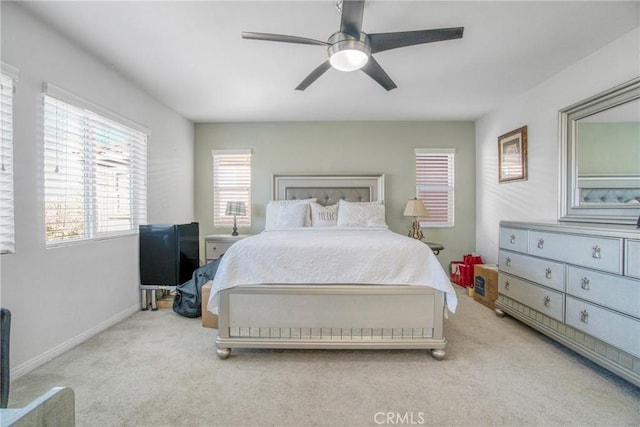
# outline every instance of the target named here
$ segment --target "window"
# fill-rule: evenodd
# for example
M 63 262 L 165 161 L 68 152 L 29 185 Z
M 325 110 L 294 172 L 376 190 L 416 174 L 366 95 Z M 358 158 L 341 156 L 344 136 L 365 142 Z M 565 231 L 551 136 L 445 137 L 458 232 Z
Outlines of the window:
M 432 227 L 454 227 L 454 206 L 455 184 L 454 163 L 455 149 L 416 149 L 416 198 L 422 200 L 430 214 L 420 220 L 421 225 Z
M 13 109 L 14 87 L 14 73 L 8 74 L 5 70 L 9 67 L 2 63 L 2 73 L 0 73 L 0 253 L 13 253 L 15 249 L 14 214 L 14 183 L 13 179 L 14 175 L 13 162 Z
M 251 150 L 212 150 L 213 162 L 213 221 L 214 227 L 232 227 L 234 219 L 233 216 L 225 216 L 227 202 L 244 202 L 246 209 L 246 216 L 237 216 L 237 225 L 247 227 L 251 226 Z
M 48 245 L 71 241 L 122 235 L 137 231 L 138 225 L 146 222 L 146 156 L 147 132 L 135 129 L 124 119 L 116 116 L 49 85 L 44 97 L 44 134 L 45 156 L 44 160 L 46 241 Z

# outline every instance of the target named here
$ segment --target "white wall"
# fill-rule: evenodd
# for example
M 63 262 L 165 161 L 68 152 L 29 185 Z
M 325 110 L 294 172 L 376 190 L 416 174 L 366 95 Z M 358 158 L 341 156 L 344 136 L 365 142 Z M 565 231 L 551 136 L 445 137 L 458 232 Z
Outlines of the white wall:
M 260 232 L 264 227 L 265 206 L 272 196 L 272 174 L 297 173 L 340 174 L 351 173 L 385 173 L 385 192 L 386 220 L 392 230 L 404 234 L 409 231 L 411 220 L 402 215 L 408 199 L 415 196 L 415 148 L 456 148 L 455 164 L 456 194 L 455 205 L 456 215 L 454 228 L 424 228 L 426 240 L 444 243 L 445 250 L 437 257 L 446 269 L 451 260 L 457 260 L 474 249 L 475 198 L 474 191 L 474 122 L 282 122 L 277 123 L 209 123 L 197 124 L 195 133 L 196 177 L 196 217 L 200 224 L 201 234 L 230 233 L 229 229 L 214 229 L 212 222 L 212 149 L 249 148 L 253 150 L 252 167 L 252 226 L 250 230 L 240 229 L 240 232 Z
M 43 160 L 41 92 L 43 82 L 50 82 L 80 97 L 147 127 L 151 132 L 148 148 L 148 221 L 169 223 L 193 221 L 194 215 L 193 179 L 193 124 L 151 98 L 130 82 L 34 18 L 14 3 L 2 2 L 2 61 L 20 69 L 20 77 L 16 88 L 14 113 L 16 253 L 0 256 L 0 303 L 12 311 L 11 354 L 12 377 L 19 376 L 132 313 L 139 308 L 138 242 L 136 236 L 97 241 L 52 249 L 45 249 L 43 185 Z
M 588 56 L 476 122 L 476 250 L 484 256 L 486 261 L 496 263 L 498 254 L 498 232 L 500 220 L 554 220 L 558 219 L 559 189 L 559 161 L 558 116 L 559 110 L 640 75 L 640 30 L 636 29 Z M 529 172 L 527 181 L 498 184 L 497 137 L 524 125 L 528 125 L 528 162 Z

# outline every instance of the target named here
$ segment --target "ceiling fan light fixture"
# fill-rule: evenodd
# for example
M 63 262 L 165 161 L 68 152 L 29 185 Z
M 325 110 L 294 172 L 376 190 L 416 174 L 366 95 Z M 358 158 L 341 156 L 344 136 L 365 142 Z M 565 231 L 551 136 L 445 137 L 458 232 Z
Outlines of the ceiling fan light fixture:
M 447 28 L 367 34 L 362 29 L 365 0 L 335 0 L 337 9 L 341 15 L 339 31 L 332 34 L 326 42 L 310 38 L 287 35 L 266 33 L 242 32 L 242 38 L 250 39 L 312 45 L 321 45 L 327 48 L 328 59 L 324 61 L 311 72 L 295 89 L 303 91 L 331 68 L 347 72 L 361 70 L 383 88 L 388 91 L 398 87 L 371 54 L 414 45 L 463 38 L 464 27 Z
M 328 48 L 329 61 L 332 67 L 340 71 L 350 72 L 360 69 L 366 65 L 371 54 L 371 50 L 366 35 L 363 31 L 359 40 L 344 33 L 335 33 L 329 40 L 330 44 Z
M 348 72 L 357 70 L 363 67 L 368 62 L 369 56 L 364 52 L 354 49 L 346 49 L 335 52 L 330 58 L 330 63 L 332 67 L 340 71 Z

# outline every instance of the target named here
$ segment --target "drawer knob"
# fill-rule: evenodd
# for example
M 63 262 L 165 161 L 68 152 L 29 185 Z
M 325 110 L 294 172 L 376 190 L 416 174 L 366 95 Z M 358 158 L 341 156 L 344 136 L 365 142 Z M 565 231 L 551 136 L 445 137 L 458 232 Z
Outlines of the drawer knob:
M 587 310 L 582 310 L 580 313 L 580 318 L 581 322 L 586 323 L 588 323 L 588 320 L 589 314 Z
M 515 244 L 516 242 L 516 237 L 513 233 L 510 237 L 510 242 L 511 244 Z
M 508 280 L 506 281 L 505 282 L 505 289 L 508 290 L 509 290 L 510 286 L 510 282 Z
M 545 307 L 550 307 L 551 300 L 549 296 L 545 296 L 544 299 L 544 303 Z
M 583 277 L 581 280 L 581 288 L 584 290 L 589 290 L 590 288 L 590 282 L 588 278 L 587 277 Z
M 546 267 L 545 276 L 547 279 L 551 279 L 552 277 L 552 272 L 551 268 L 547 268 Z
M 541 237 L 538 241 L 537 246 L 539 249 L 543 249 L 544 245 L 544 239 L 542 238 Z
M 601 257 L 601 248 L 597 245 L 592 248 L 593 249 L 592 256 L 593 258 L 600 259 Z
M 507 267 L 511 266 L 511 258 L 509 257 L 507 257 L 505 263 Z

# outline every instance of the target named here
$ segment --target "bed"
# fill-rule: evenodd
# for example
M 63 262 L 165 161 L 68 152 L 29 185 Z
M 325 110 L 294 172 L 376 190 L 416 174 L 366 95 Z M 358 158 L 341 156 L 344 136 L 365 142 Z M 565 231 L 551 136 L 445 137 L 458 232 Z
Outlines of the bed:
M 384 175 L 334 176 L 277 175 L 273 177 L 273 201 L 268 205 L 265 232 L 237 241 L 223 256 L 214 280 L 207 309 L 218 315 L 218 335 L 215 341 L 218 358 L 227 359 L 234 348 L 343 349 L 428 349 L 436 360 L 445 359 L 447 342 L 444 333 L 444 319 L 447 311 L 455 311 L 457 299 L 448 277 L 426 244 L 388 230 L 384 218 Z M 273 205 L 280 210 L 277 216 L 281 221 L 284 210 L 289 215 L 283 226 L 282 221 L 274 223 Z M 302 222 L 300 211 L 306 203 L 312 213 Z M 328 213 L 337 206 L 337 218 Z M 328 220 L 328 226 L 318 227 L 324 218 Z M 365 224 L 361 223 L 363 211 L 368 215 Z M 381 212 L 382 219 L 374 215 Z

